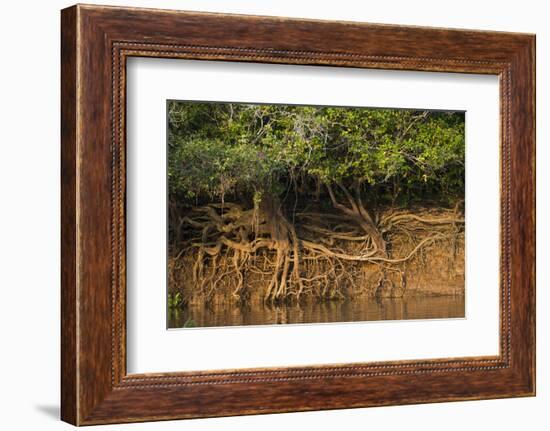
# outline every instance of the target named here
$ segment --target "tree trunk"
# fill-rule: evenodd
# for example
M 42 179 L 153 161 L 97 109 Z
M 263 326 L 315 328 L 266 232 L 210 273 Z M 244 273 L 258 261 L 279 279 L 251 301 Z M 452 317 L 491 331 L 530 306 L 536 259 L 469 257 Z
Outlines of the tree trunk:
M 267 227 L 277 253 L 275 268 L 272 279 L 265 295 L 265 300 L 270 302 L 285 299 L 287 296 L 290 282 L 298 284 L 298 299 L 303 289 L 299 266 L 300 262 L 299 241 L 294 226 L 288 221 L 283 212 L 281 203 L 277 197 L 264 192 L 260 208 L 264 215 Z
M 356 222 L 363 229 L 366 234 L 370 236 L 378 254 L 383 257 L 387 257 L 387 248 L 386 243 L 380 231 L 374 222 L 372 218 L 364 206 L 360 196 L 359 190 L 357 188 L 356 198 L 353 197 L 346 187 L 341 184 L 337 184 L 346 197 L 350 206 L 349 207 L 339 202 L 338 201 L 331 185 L 326 184 L 327 189 L 333 206 L 341 211 Z

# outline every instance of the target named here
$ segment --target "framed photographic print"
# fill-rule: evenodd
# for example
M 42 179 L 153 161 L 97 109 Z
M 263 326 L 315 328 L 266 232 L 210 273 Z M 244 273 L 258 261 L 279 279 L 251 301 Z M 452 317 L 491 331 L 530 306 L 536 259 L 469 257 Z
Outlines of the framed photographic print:
M 159 10 L 77 5 L 62 11 L 62 420 L 80 425 L 526 396 L 535 395 L 535 39 L 534 35 Z

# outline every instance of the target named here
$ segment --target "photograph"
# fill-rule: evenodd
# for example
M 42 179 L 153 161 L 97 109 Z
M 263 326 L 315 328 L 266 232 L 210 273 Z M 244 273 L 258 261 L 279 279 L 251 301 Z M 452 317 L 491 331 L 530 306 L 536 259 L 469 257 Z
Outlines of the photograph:
M 544 361 L 544 303 L 537 303 L 537 285 L 544 285 L 544 266 L 536 264 L 550 238 L 539 229 L 546 210 L 541 186 L 550 170 L 538 171 L 537 134 L 544 133 L 545 97 L 544 52 L 550 33 L 541 5 L 529 0 L 519 5 L 465 1 L 450 14 L 446 9 L 409 2 L 315 2 L 213 2 L 177 3 L 121 0 L 106 5 L 36 2 L 32 11 L 12 1 L 5 11 L 21 15 L 6 20 L 9 67 L 5 67 L 8 117 L 4 147 L 22 157 L 5 156 L 6 191 L 18 199 L 6 205 L 7 269 L 5 328 L 17 354 L 5 355 L 10 403 L 5 429 L 63 429 L 70 425 L 179 430 L 184 419 L 191 428 L 254 430 L 364 428 L 440 430 L 442 422 L 457 430 L 475 429 L 485 419 L 500 431 L 521 429 L 526 419 L 543 424 L 549 398 L 538 390 L 550 381 L 537 365 Z M 45 108 L 31 116 L 28 100 Z
M 377 107 L 324 106 L 167 100 L 167 109 L 167 312 L 168 328 L 190 328 L 259 325 L 331 323 L 389 320 L 465 318 L 465 112 Z

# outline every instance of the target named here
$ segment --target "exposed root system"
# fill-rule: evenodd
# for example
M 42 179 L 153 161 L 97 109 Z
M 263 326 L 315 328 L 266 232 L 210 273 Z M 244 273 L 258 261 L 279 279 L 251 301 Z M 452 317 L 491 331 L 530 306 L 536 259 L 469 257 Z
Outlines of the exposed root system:
M 346 197 L 347 203 L 340 203 L 329 186 L 327 191 L 333 208 L 330 212 L 305 210 L 293 213 L 292 220 L 288 219 L 279 201 L 273 198 L 264 198 L 255 208 L 246 208 L 234 202 L 219 203 L 193 207 L 177 218 L 171 246 L 180 253 L 170 253 L 169 276 L 178 282 L 174 285 L 187 286 L 185 294 L 188 301 L 197 296 L 208 302 L 221 293 L 239 302 L 248 300 L 253 293 L 267 303 L 301 301 L 307 298 L 343 299 L 360 294 L 370 294 L 381 297 L 401 297 L 407 291 L 407 265 L 413 261 L 418 264 L 435 244 L 441 244 L 453 254 L 462 246 L 464 220 L 458 207 L 451 209 L 383 210 L 374 219 L 366 210 L 359 196 L 353 196 L 344 187 L 340 187 L 341 195 Z

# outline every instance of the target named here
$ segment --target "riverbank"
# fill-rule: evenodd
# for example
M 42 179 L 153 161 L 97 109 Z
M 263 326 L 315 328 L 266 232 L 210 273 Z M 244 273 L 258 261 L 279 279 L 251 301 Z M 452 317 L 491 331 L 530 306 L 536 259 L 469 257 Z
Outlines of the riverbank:
M 266 294 L 272 274 L 268 263 L 274 259 L 269 251 L 252 254 L 245 259 L 234 260 L 234 255 L 221 253 L 210 259 L 196 259 L 199 251 L 179 254 L 169 258 L 169 308 L 194 320 L 197 315 L 203 316 L 201 326 L 232 325 L 223 321 L 236 322 L 252 320 L 261 323 L 261 318 L 249 317 L 262 315 L 258 310 L 266 314 L 265 323 L 275 323 L 279 320 L 301 323 L 304 318 L 300 315 L 302 309 L 315 310 L 305 314 L 321 319 L 333 319 L 340 321 L 340 314 L 359 320 L 370 320 L 354 311 L 355 304 L 364 304 L 358 309 L 376 315 L 369 307 L 385 299 L 407 299 L 419 304 L 436 302 L 438 297 L 460 298 L 464 296 L 464 233 L 463 224 L 440 224 L 433 228 L 433 220 L 444 221 L 454 213 L 449 210 L 417 208 L 409 212 L 393 215 L 393 223 L 386 233 L 388 247 L 388 259 L 365 261 L 346 261 L 336 258 L 329 261 L 323 258 L 300 261 L 302 276 L 311 288 L 305 289 L 300 296 L 290 295 L 279 301 L 266 301 Z M 360 256 L 356 243 L 333 242 L 329 245 L 335 250 Z M 337 310 L 343 308 L 349 311 L 325 313 L 321 310 Z M 249 269 L 235 272 L 237 263 Z M 413 318 L 428 318 L 429 312 L 425 313 Z M 444 313 L 435 317 L 450 317 Z M 249 264 L 254 258 L 254 265 Z

